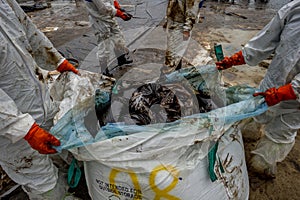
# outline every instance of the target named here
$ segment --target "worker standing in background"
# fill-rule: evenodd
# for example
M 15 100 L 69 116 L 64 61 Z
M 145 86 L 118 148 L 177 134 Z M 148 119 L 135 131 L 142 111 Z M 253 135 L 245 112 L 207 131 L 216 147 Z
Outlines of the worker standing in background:
M 166 26 L 167 36 L 167 48 L 165 58 L 165 65 L 162 69 L 162 73 L 169 73 L 181 68 L 182 62 L 182 57 L 187 47 L 190 37 L 193 26 L 195 23 L 197 12 L 197 8 L 194 7 L 195 0 L 169 0 L 166 14 L 167 18 Z
M 89 13 L 90 21 L 94 30 L 95 34 L 97 38 L 98 50 L 97 55 L 99 59 L 101 71 L 102 73 L 107 74 L 109 73 L 107 68 L 108 63 L 110 60 L 110 53 L 113 51 L 117 57 L 118 65 L 120 66 L 126 64 L 132 63 L 134 61 L 130 58 L 128 49 L 126 46 L 124 37 L 114 16 L 119 17 L 125 21 L 130 20 L 132 16 L 124 11 L 116 0 L 85 0 L 86 7 Z
M 269 178 L 275 177 L 276 171 L 276 163 L 283 161 L 291 150 L 295 142 L 295 138 L 300 127 L 300 105 L 299 101 L 300 95 L 300 6 L 300 0 L 295 0 L 282 7 L 268 24 L 254 37 L 246 44 L 242 50 L 230 57 L 226 57 L 221 61 L 216 63 L 218 69 L 223 70 L 231 67 L 235 65 L 247 64 L 252 66 L 256 65 L 261 61 L 267 58 L 273 53 L 275 53 L 271 63 L 264 78 L 260 83 L 259 88 L 262 92 L 254 94 L 254 96 L 263 95 L 270 109 L 267 112 L 255 118 L 258 122 L 264 124 L 263 131 L 264 135 L 258 143 L 256 149 L 252 152 L 254 155 L 251 160 L 251 167 L 257 172 Z
M 53 154 L 57 152 L 52 146 L 59 146 L 61 142 L 48 132 L 53 124 L 53 118 L 59 109 L 58 103 L 54 102 L 50 96 L 48 88 L 43 78 L 42 73 L 43 70 L 57 70 L 60 72 L 71 71 L 78 74 L 78 70 L 63 57 L 53 46 L 46 36 L 40 31 L 36 27 L 30 19 L 23 11 L 15 0 L 0 0 L 0 7 L 0 101 L 0 165 L 10 178 L 15 182 L 21 185 L 31 199 L 61 199 L 66 193 L 67 185 L 62 182 L 58 182 L 59 177 L 58 170 L 54 165 L 49 156 L 43 154 Z

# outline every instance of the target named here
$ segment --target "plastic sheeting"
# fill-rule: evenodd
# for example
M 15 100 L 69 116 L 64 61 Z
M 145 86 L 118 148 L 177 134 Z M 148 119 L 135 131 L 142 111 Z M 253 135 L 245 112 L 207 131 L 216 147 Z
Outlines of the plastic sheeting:
M 187 134 L 193 135 L 199 139 L 204 140 L 208 138 L 215 140 L 221 136 L 223 132 L 236 122 L 243 119 L 259 115 L 267 110 L 267 106 L 262 97 L 251 97 L 256 89 L 246 86 L 236 86 L 224 89 L 220 83 L 220 77 L 214 65 L 203 66 L 188 68 L 174 72 L 168 76 L 166 82 L 180 81 L 182 79 L 187 79 L 191 84 L 195 88 L 199 91 L 205 91 L 210 93 L 211 97 L 216 104 L 223 106 L 206 113 L 199 113 L 192 115 L 183 117 L 179 120 L 173 122 L 167 123 L 152 124 L 144 126 L 130 125 L 120 121 L 116 123 L 109 123 L 100 129 L 95 128 L 92 132 L 90 127 L 86 125 L 88 120 L 88 116 L 93 115 L 92 118 L 96 118 L 96 114 L 93 114 L 95 107 L 94 95 L 87 96 L 83 101 L 79 102 L 65 114 L 50 131 L 54 135 L 61 140 L 61 146 L 56 149 L 60 150 L 83 146 L 118 136 L 130 135 L 138 133 L 148 134 L 161 133 L 165 134 L 169 132 L 180 134 L 181 132 L 185 132 L 186 127 L 194 127 L 195 131 L 191 131 Z M 94 124 L 93 126 L 98 126 Z

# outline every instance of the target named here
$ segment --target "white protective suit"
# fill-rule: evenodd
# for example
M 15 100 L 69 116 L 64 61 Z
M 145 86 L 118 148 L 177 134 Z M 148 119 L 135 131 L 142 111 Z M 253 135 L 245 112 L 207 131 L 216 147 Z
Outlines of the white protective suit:
M 64 59 L 53 46 L 43 33 L 39 31 L 29 18 L 23 11 L 15 0 L 0 0 L 0 101 L 0 163 L 2 167 L 11 179 L 17 183 L 23 185 L 26 192 L 30 195 L 44 193 L 54 188 L 57 182 L 58 176 L 58 170 L 53 164 L 49 156 L 40 154 L 29 145 L 23 138 L 35 122 L 48 131 L 53 124 L 52 119 L 58 110 L 58 106 L 50 97 L 47 86 L 43 81 L 41 67 L 47 70 L 54 70 Z
M 114 0 L 85 0 L 85 4 L 88 11 L 90 20 L 97 39 L 98 49 L 97 55 L 100 63 L 101 71 L 102 73 L 111 59 L 110 55 L 113 51 L 117 57 L 121 56 L 119 55 L 127 54 L 129 51 L 126 46 L 125 40 L 123 35 L 117 22 L 115 16 L 117 11 L 114 6 Z
M 277 162 L 281 161 L 285 158 L 292 148 L 294 144 L 297 131 L 300 127 L 300 105 L 299 101 L 300 97 L 300 15 L 300 0 L 295 0 L 282 7 L 270 22 L 253 38 L 246 44 L 242 51 L 245 61 L 249 65 L 256 65 L 261 61 L 269 57 L 273 52 L 275 54 L 266 74 L 259 87 L 263 91 L 273 87 L 277 88 L 286 84 L 291 83 L 297 97 L 297 100 L 284 101 L 274 106 L 270 107 L 268 111 L 262 115 L 256 118 L 258 122 L 265 124 L 264 132 L 265 136 L 259 143 L 256 150 L 252 152 L 260 156 L 271 166 L 275 167 Z
M 196 7 L 194 6 L 196 1 L 194 0 L 169 0 L 166 14 L 167 18 L 167 47 L 165 59 L 165 65 L 169 68 L 168 72 L 174 71 L 180 62 L 187 48 L 189 40 L 183 40 L 183 32 L 186 31 L 191 32 L 196 19 L 197 11 Z

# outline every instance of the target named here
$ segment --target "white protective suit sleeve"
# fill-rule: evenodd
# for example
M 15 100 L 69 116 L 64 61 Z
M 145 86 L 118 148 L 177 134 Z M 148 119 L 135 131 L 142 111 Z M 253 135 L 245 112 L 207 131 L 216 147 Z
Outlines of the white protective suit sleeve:
M 269 23 L 254 37 L 248 42 L 242 50 L 245 61 L 248 65 L 257 65 L 261 61 L 269 57 L 273 52 L 274 55 L 263 80 L 262 80 L 259 87 L 262 91 L 276 86 L 276 88 L 291 82 L 296 75 L 300 73 L 300 36 L 300 1 L 292 1 L 281 8 Z
M 46 63 L 52 69 L 56 69 L 56 64 L 51 66 L 52 62 L 42 59 L 45 56 L 46 59 L 55 57 L 54 54 L 49 55 L 40 55 L 37 47 L 44 49 L 51 49 L 53 47 L 49 40 L 40 32 L 36 28 L 18 5 L 15 0 L 0 0 L 0 72 L 1 105 L 0 130 L 0 135 L 10 138 L 13 143 L 24 137 L 35 120 L 42 128 L 50 128 L 53 123 L 53 116 L 57 113 L 58 109 L 57 103 L 52 100 L 49 94 L 48 87 L 44 82 L 39 80 L 36 71 L 38 66 L 35 60 Z M 56 57 L 62 59 L 61 54 Z M 36 52 L 34 58 L 32 52 Z M 25 17 L 22 19 L 18 18 L 21 16 Z
M 85 0 L 86 5 L 88 10 L 89 10 L 89 14 L 96 18 L 99 18 L 99 16 L 115 16 L 117 11 L 115 7 L 114 6 L 113 0 Z
M 278 13 L 259 33 L 248 42 L 242 50 L 242 52 L 244 56 L 245 61 L 248 65 L 253 66 L 257 65 L 258 63 L 265 59 L 272 54 L 277 47 L 280 41 L 280 34 L 284 25 L 281 17 Z
M 292 80 L 291 85 L 292 83 L 292 87 L 297 97 L 297 101 L 300 102 L 300 73 Z
M 12 99 L 1 89 L 0 90 L 0 134 L 10 139 L 13 143 L 19 140 L 24 137 L 31 127 L 35 120 L 28 114 L 22 114 L 18 109 L 16 105 Z
M 25 33 L 27 39 L 26 42 L 28 42 L 28 49 L 26 49 L 30 52 L 38 66 L 42 68 L 43 69 L 51 71 L 56 69 L 63 61 L 65 59 L 57 50 L 53 45 L 49 39 L 40 31 L 32 21 L 21 8 L 15 0 L 7 0 L 8 4 L 10 5 L 14 12 L 16 16 L 19 20 L 19 24 L 23 25 L 22 29 Z M 20 27 L 17 28 L 20 29 Z

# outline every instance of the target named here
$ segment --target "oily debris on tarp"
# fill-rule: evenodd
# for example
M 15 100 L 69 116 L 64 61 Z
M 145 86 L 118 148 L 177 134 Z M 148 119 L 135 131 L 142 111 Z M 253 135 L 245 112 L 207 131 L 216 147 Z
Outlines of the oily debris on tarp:
M 179 119 L 183 116 L 187 116 L 192 114 L 208 112 L 215 107 L 208 93 L 203 89 L 198 88 L 198 91 L 187 88 L 177 83 L 169 83 L 165 85 L 154 82 L 152 83 L 148 83 L 138 87 L 129 98 L 122 98 L 122 101 L 128 101 L 128 103 L 122 103 L 121 110 L 129 109 L 129 116 L 127 112 L 122 112 L 120 118 L 114 119 L 111 109 L 111 94 L 107 92 L 96 91 L 95 96 L 95 107 L 100 126 L 103 126 L 108 123 L 119 122 L 129 122 L 125 118 L 130 118 L 135 122 L 131 124 L 144 125 L 158 123 L 166 123 L 175 121 Z M 177 96 L 173 91 L 178 92 L 180 89 L 181 95 L 187 97 L 194 96 L 193 101 L 180 101 Z M 134 87 L 132 86 L 124 89 L 129 92 Z M 181 107 L 184 107 L 184 112 L 181 111 Z M 121 99 L 113 99 L 119 101 Z
M 157 83 L 149 83 L 140 87 L 133 93 L 131 98 L 129 102 L 129 110 L 131 118 L 135 120 L 137 125 L 146 125 L 151 123 L 157 123 L 163 121 L 168 122 L 172 122 L 180 119 L 181 115 L 181 108 L 178 100 L 175 94 L 167 87 L 161 85 Z M 151 109 L 152 105 L 159 105 L 159 108 L 155 110 Z M 166 117 L 166 120 L 162 120 Z
M 205 83 L 208 78 L 216 81 L 208 81 L 211 85 L 217 83 L 219 78 L 219 73 L 211 67 L 201 66 L 202 70 L 194 67 L 190 67 L 179 70 L 178 73 L 173 73 L 164 78 L 160 75 L 164 60 L 164 51 L 147 47 L 146 49 L 137 49 L 131 53 L 134 60 L 134 65 L 114 68 L 113 73 L 117 80 L 110 94 L 100 91 L 95 91 L 95 108 L 99 122 L 101 127 L 108 123 L 121 122 L 130 125 L 136 124 L 141 125 L 171 122 L 180 119 L 181 117 L 188 116 L 199 113 L 204 113 L 218 107 L 214 101 L 215 98 L 223 95 L 216 95 L 218 91 L 214 92 L 214 88 L 210 91 Z M 192 66 L 185 59 L 186 66 Z M 212 99 L 210 96 L 211 92 L 214 94 Z M 108 102 L 102 102 L 104 97 Z

